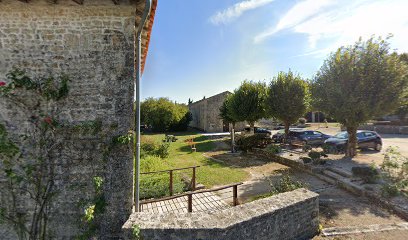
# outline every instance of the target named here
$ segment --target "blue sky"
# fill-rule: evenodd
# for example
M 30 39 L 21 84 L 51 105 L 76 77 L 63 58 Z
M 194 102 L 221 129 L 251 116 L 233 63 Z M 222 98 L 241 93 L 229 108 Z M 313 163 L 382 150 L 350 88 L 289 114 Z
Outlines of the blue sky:
M 178 102 L 187 102 L 190 97 L 195 101 L 227 90 L 231 91 L 238 87 L 243 80 L 269 81 L 277 72 L 291 69 L 306 78 L 311 78 L 320 67 L 328 54 L 341 46 L 354 43 L 360 36 L 366 39 L 372 35 L 385 36 L 392 32 L 391 47 L 399 52 L 408 52 L 408 0 L 203 0 L 159 0 L 144 74 L 142 80 L 142 97 L 167 97 Z

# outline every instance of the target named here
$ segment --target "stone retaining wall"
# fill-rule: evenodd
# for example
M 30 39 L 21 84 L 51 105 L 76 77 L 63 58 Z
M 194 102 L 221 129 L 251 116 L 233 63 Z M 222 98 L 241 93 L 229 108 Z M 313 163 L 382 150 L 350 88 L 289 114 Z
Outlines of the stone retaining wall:
M 270 240 L 309 239 L 317 234 L 319 222 L 318 219 L 318 194 L 305 189 L 298 189 L 294 191 L 280 194 L 267 198 L 258 200 L 238 206 L 217 211 L 211 211 L 187 213 L 165 213 L 153 214 L 145 212 L 137 213 L 132 214 L 129 220 L 124 224 L 123 229 L 125 233 L 125 239 L 133 239 L 132 232 L 134 227 L 140 228 L 143 239 L 167 239 L 171 240 L 175 239 L 179 240 L 186 239 L 210 239 L 214 240 L 219 239 L 246 239 Z
M 408 134 L 408 126 L 400 126 L 382 125 L 363 125 L 358 128 L 358 129 L 362 130 L 366 130 L 375 131 L 378 133 L 383 134 Z

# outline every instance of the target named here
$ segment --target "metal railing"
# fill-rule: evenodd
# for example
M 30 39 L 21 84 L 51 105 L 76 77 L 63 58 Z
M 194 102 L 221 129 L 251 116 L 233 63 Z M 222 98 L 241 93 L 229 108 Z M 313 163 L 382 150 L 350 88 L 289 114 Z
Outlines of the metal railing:
M 235 206 L 239 205 L 238 198 L 238 186 L 244 183 L 240 182 L 236 183 L 219 187 L 211 189 L 205 189 L 192 192 L 187 192 L 182 194 L 156 199 L 144 200 L 140 202 L 140 209 L 142 209 L 142 205 L 144 204 L 155 203 L 174 199 L 178 198 L 182 198 L 186 196 L 187 196 L 187 208 L 188 212 L 192 212 L 193 210 L 193 195 L 199 194 L 201 193 L 205 193 L 218 191 L 230 188 L 234 189 L 232 191 L 233 194 L 232 199 L 233 206 Z
M 196 190 L 196 168 L 201 167 L 199 166 L 193 166 L 189 167 L 179 168 L 167 170 L 158 171 L 150 172 L 139 173 L 142 175 L 155 174 L 168 172 L 169 174 L 169 188 L 170 196 L 174 195 L 173 194 L 173 172 L 182 170 L 191 169 L 192 169 L 192 175 L 191 186 L 191 190 L 194 191 Z

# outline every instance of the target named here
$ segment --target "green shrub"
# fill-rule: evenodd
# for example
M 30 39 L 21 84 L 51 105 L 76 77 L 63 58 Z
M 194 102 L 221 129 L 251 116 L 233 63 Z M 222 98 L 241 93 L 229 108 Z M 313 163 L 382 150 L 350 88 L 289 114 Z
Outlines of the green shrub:
M 246 152 L 250 151 L 254 148 L 259 147 L 263 148 L 264 147 L 271 143 L 271 139 L 268 139 L 261 135 L 253 134 L 255 135 L 245 136 L 241 136 L 236 142 L 237 146 L 243 151 Z
M 382 195 L 385 197 L 394 197 L 399 195 L 400 193 L 400 189 L 396 184 L 392 184 L 386 183 L 381 187 Z
M 279 145 L 271 144 L 267 146 L 265 150 L 268 152 L 275 154 L 281 153 L 282 149 L 281 148 Z
M 156 150 L 156 154 L 161 158 L 167 158 L 169 156 L 170 152 L 170 143 L 162 143 Z
M 408 188 L 408 158 L 401 155 L 397 148 L 390 147 L 386 149 L 383 162 L 381 165 L 382 177 L 386 182 L 382 189 L 383 191 L 383 195 L 391 197 L 400 194 L 402 190 Z
M 325 164 L 326 162 L 327 161 L 320 158 L 323 157 L 327 157 L 327 156 L 324 152 L 310 151 L 308 154 L 309 158 L 311 158 L 313 163 L 316 164 Z
M 379 178 L 380 177 L 379 172 L 375 167 L 376 166 L 359 166 L 355 167 L 352 167 L 352 174 L 357 177 L 359 177 L 366 183 L 375 183 Z
M 307 187 L 305 186 L 307 185 L 302 182 L 293 180 L 288 174 L 284 174 L 280 180 L 275 184 L 272 183 L 271 186 L 271 191 L 273 194 L 277 194 L 295 190 L 299 188 Z
M 170 152 L 170 144 L 165 142 L 160 144 L 152 139 L 147 137 L 143 137 L 141 140 L 141 158 L 144 158 L 148 156 L 158 156 L 161 158 L 166 158 L 169 156 Z
M 154 171 L 165 170 L 169 169 L 169 167 L 166 163 L 166 161 L 157 156 L 148 155 L 143 158 L 141 158 L 140 165 L 141 172 L 150 172 Z

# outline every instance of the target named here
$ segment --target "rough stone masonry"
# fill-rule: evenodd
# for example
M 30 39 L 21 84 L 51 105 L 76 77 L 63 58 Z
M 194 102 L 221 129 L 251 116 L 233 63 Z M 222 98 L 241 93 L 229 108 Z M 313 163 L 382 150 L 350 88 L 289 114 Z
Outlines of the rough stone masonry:
M 56 211 L 51 220 L 52 234 L 56 239 L 71 239 L 79 233 L 82 210 L 78 205 L 82 199 L 91 198 L 90 194 L 93 190 L 93 176 L 103 176 L 106 204 L 101 236 L 106 239 L 120 237 L 121 227 L 131 213 L 132 203 L 132 176 L 133 166 L 130 149 L 124 148 L 112 152 L 106 160 L 102 155 L 102 142 L 117 135 L 126 134 L 132 126 L 132 119 L 134 39 L 133 35 L 135 19 L 139 20 L 144 7 L 144 1 L 119 1 L 120 5 L 116 5 L 110 0 L 86 0 L 83 5 L 67 0 L 58 0 L 57 4 L 44 0 L 33 0 L 28 2 L 12 0 L 1 0 L 0 5 L 0 81 L 6 80 L 6 75 L 14 66 L 24 70 L 32 77 L 66 74 L 70 77 L 70 94 L 61 107 L 60 118 L 65 122 L 73 124 L 100 119 L 103 127 L 115 126 L 108 136 L 62 136 L 65 146 L 58 152 L 56 169 L 57 173 L 55 181 L 59 191 L 54 207 Z M 24 114 L 10 111 L 10 103 L 3 99 L 0 103 L 0 120 L 10 132 L 19 132 L 27 119 Z M 0 239 L 15 239 L 12 228 L 0 224 Z M 145 56 L 149 37 L 144 33 L 143 38 L 143 52 Z
M 245 240 L 251 239 L 264 240 L 275 240 L 310 239 L 317 234 L 319 225 L 318 216 L 318 194 L 305 189 L 299 189 L 258 200 L 235 207 L 219 210 L 201 212 L 185 213 L 174 213 L 170 212 L 154 214 L 155 215 L 145 212 L 137 213 L 133 213 L 129 220 L 123 226 L 125 233 L 125 239 L 133 239 L 132 231 L 136 226 L 140 229 L 141 236 L 145 239 L 158 240 L 162 239 L 177 240 L 205 240 L 209 239 L 216 240 L 228 239 Z

